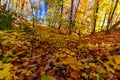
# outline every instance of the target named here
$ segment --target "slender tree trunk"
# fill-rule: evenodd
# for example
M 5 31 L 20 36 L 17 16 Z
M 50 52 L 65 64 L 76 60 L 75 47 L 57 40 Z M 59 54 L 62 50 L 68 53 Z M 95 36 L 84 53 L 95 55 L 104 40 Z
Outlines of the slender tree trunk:
M 7 8 L 7 3 L 8 5 L 7 0 L 3 5 L 3 9 L 6 10 Z
M 110 22 L 111 22 L 113 17 L 118 4 L 119 0 L 116 0 L 116 2 L 113 10 L 111 15 Z
M 97 19 L 97 15 L 96 14 L 98 13 L 99 5 L 99 0 L 95 0 L 95 5 L 94 3 L 95 7 L 94 12 L 93 18 L 94 16 L 93 23 L 93 30 L 91 34 L 95 33 L 96 25 Z
M 105 23 L 107 13 L 105 13 L 102 25 L 101 27 L 101 31 L 102 31 Z
M 16 1 L 15 12 L 17 12 L 18 4 L 18 0 Z
M 107 23 L 106 30 L 110 29 L 109 28 L 111 15 L 113 7 L 113 2 L 112 2 L 109 14 Z
M 6 1 L 8 0 L 5 1 L 7 2 L 3 4 L 6 4 L 6 9 L 7 11 L 10 7 L 11 0 Z
M 31 0 L 30 1 L 30 3 L 32 11 L 33 23 L 32 22 L 33 26 L 32 39 L 32 44 L 31 55 L 31 57 L 34 51 L 34 32 L 35 22 L 34 18 L 35 18 L 32 6 L 34 5 L 32 3 Z
M 0 7 L 1 5 L 1 0 L 0 1 Z
M 69 36 L 72 32 L 73 22 L 73 9 L 74 5 L 73 7 L 74 3 L 74 0 L 71 0 L 71 5 L 70 16 L 69 21 L 70 19 L 69 24 Z
M 57 12 L 53 13 L 52 17 L 53 16 L 50 26 L 55 27 L 54 24 L 56 24 L 56 13 Z
M 18 0 L 17 6 L 18 4 L 17 10 L 18 8 L 18 12 L 20 15 L 20 0 Z
M 14 11 L 14 0 L 12 0 L 11 4 L 13 5 L 11 7 Z
M 114 14 L 118 4 L 119 0 L 116 0 L 115 6 L 114 7 L 112 12 L 112 9 L 111 9 L 108 20 L 107 29 L 107 31 L 110 27 L 111 22 L 113 18 Z
M 4 54 L 4 50 L 1 40 L 0 42 L 0 47 L 2 54 L 0 58 L 2 61 Z
M 120 11 L 117 17 L 115 22 L 117 22 L 120 17 Z
M 23 0 L 22 4 L 21 5 L 21 12 L 23 15 L 24 10 L 25 0 Z
M 111 34 L 114 29 L 119 25 L 120 25 L 120 20 L 112 26 L 110 28 L 107 32 L 106 34 Z
M 56 27 L 56 24 L 57 20 L 56 22 L 57 18 L 56 14 L 55 12 L 53 22 L 52 26 L 55 27 Z
M 63 0 L 60 2 L 62 2 L 61 7 L 60 19 L 60 21 L 58 29 L 60 29 L 62 25 L 62 21 L 63 11 L 63 7 L 64 3 Z
M 80 0 L 78 0 L 76 9 L 75 10 L 74 18 L 73 23 L 74 27 L 75 25 L 76 20 L 78 9 L 80 4 Z

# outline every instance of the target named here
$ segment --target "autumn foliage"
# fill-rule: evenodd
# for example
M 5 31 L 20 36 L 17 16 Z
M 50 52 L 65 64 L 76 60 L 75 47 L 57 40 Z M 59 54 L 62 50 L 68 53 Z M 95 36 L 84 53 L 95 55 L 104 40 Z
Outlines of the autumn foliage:
M 20 11 L 27 10 L 26 6 L 28 6 L 27 2 L 29 2 L 28 0 L 15 0 L 20 3 L 16 11 L 12 11 L 6 10 L 5 5 L 1 5 L 2 1 L 0 0 L 0 56 L 0 80 L 119 80 L 120 78 L 120 39 L 119 18 L 118 13 L 119 15 L 118 8 L 120 3 L 119 0 L 114 0 L 110 2 L 107 0 L 106 1 L 102 0 L 78 0 L 79 3 L 77 5 L 77 0 L 52 0 L 46 0 L 46 5 L 49 5 L 47 12 L 50 15 L 46 15 L 46 25 L 44 22 L 42 23 L 39 22 L 33 12 L 39 12 L 39 8 L 32 4 L 32 0 L 30 0 L 29 6 L 28 8 L 31 8 L 32 12 L 29 13 L 31 19 L 26 18 Z M 9 0 L 9 6 L 15 9 L 15 5 L 11 5 L 15 1 Z M 106 32 L 110 30 L 111 34 L 107 35 Z M 102 27 L 100 20 L 106 18 L 101 22 L 103 22 Z M 107 30 L 105 25 L 109 25 Z M 67 17 L 68 13 L 71 17 Z M 70 4 L 74 6 L 69 7 Z M 25 13 L 28 15 L 29 11 Z M 57 3 L 54 6 L 53 3 Z M 115 18 L 112 16 L 118 16 Z M 106 22 L 107 19 L 109 19 L 107 23 Z M 110 10 L 107 9 L 110 8 Z

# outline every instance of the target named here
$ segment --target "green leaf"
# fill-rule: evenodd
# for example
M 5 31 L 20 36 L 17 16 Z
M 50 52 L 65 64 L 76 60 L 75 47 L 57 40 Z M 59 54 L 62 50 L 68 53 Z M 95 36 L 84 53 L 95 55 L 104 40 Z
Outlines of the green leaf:
M 90 69 L 85 69 L 85 72 L 89 74 L 91 71 Z
M 103 80 L 103 77 L 101 73 L 98 73 L 98 77 L 99 75 L 98 80 Z
M 7 57 L 3 57 L 3 62 L 8 63 L 10 60 L 11 59 Z
M 44 76 L 40 79 L 43 80 L 51 80 L 51 77 L 49 76 Z

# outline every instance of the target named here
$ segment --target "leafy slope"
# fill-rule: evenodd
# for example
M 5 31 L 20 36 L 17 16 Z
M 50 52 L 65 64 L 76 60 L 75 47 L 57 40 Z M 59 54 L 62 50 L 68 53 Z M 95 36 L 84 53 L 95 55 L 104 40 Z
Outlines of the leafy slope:
M 35 52 L 31 53 L 32 47 L 32 36 L 30 32 L 18 31 L 0 31 L 0 35 L 3 46 L 5 53 L 3 57 L 3 59 L 0 63 L 2 66 L 0 69 L 1 73 L 2 71 L 3 73 L 5 68 L 9 74 L 7 75 L 0 75 L 0 79 L 11 80 L 18 80 L 16 79 L 22 80 L 26 79 L 27 80 L 35 80 L 39 79 L 44 80 L 50 80 L 48 79 L 55 80 L 75 80 L 73 79 L 79 80 L 84 79 L 89 80 L 91 79 L 96 80 L 119 79 L 120 77 L 120 59 L 119 61 L 120 55 L 120 43 L 119 45 L 120 39 L 119 41 L 120 36 L 119 35 L 120 31 L 118 30 L 114 31 L 113 34 L 109 35 L 104 35 L 103 36 L 104 32 L 98 33 L 81 38 L 80 42 L 79 42 L 77 37 L 73 36 L 69 36 L 61 34 L 55 29 L 47 27 L 39 26 L 35 29 L 34 44 L 34 51 Z M 5 65 L 10 67 L 4 67 Z M 8 77 L 9 79 L 5 78 Z
M 98 43 L 106 42 L 104 43 L 112 43 L 110 44 L 114 43 L 112 44 L 118 43 L 119 45 L 120 41 L 120 34 L 119 36 L 120 32 L 120 29 L 116 29 L 118 30 L 115 30 L 111 33 L 113 34 L 107 35 L 106 36 L 104 31 L 96 33 L 92 35 L 90 35 L 83 37 L 81 41 L 89 43 L 88 42 L 95 44 Z

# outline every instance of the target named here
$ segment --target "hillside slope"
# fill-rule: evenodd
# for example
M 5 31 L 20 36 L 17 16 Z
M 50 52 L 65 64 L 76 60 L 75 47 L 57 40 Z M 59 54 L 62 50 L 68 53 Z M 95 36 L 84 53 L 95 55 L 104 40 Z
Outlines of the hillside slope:
M 74 35 L 69 35 L 71 36 L 61 33 L 63 32 L 58 30 L 54 28 L 52 28 L 47 26 L 47 27 L 37 23 L 36 24 L 34 28 L 34 35 L 33 33 L 31 21 L 30 22 L 31 23 L 25 28 L 23 28 L 19 30 L 18 29 L 6 30 L 1 30 L 0 33 L 0 40 L 2 44 L 1 46 L 0 44 L 0 58 L 1 56 L 0 63 L 0 79 L 11 80 L 107 80 L 107 79 L 111 80 L 120 79 L 120 59 L 120 30 L 116 30 L 110 35 L 105 35 L 104 32 L 99 32 L 91 35 L 83 36 L 79 41 L 79 37 L 78 37 Z M 16 19 L 13 23 L 13 25 L 19 25 Z M 29 22 L 29 21 L 22 21 L 25 23 Z M 4 53 L 2 53 L 2 50 L 4 50 Z M 21 26 L 24 27 L 26 26 Z

